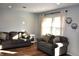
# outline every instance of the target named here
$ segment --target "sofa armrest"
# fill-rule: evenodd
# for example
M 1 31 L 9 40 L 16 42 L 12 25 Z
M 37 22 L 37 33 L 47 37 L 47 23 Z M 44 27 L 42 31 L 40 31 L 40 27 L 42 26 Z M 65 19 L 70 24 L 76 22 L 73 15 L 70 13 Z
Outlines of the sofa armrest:
M 53 44 L 54 48 L 57 48 L 59 46 L 57 44 Z
M 68 43 L 66 42 L 60 42 L 63 43 L 63 47 L 66 46 L 68 46 Z

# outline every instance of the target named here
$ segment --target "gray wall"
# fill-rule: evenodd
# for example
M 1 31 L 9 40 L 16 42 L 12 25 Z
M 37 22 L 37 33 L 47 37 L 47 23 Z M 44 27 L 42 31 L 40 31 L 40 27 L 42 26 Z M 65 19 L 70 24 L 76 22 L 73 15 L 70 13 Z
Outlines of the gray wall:
M 76 6 L 68 7 L 61 9 L 53 10 L 56 11 L 61 11 L 62 12 L 64 16 L 66 16 L 65 12 L 63 11 L 68 10 L 67 16 L 72 18 L 72 23 L 77 23 L 78 24 L 78 28 L 75 30 L 71 28 L 71 24 L 67 24 L 65 21 L 65 23 L 64 36 L 68 37 L 69 39 L 68 53 L 69 54 L 75 56 L 77 56 L 78 55 L 79 57 L 79 5 Z M 51 11 L 50 10 L 50 12 L 51 12 Z
M 38 31 L 39 28 L 38 23 L 39 25 L 38 21 L 39 22 L 38 18 L 38 14 L 29 13 L 24 11 L 18 11 L 13 9 L 7 8 L 9 9 L 5 8 L 0 8 L 0 31 L 4 31 L 8 32 L 13 31 L 23 31 L 21 30 L 26 29 L 27 32 L 31 34 L 36 34 L 34 35 L 39 36 L 39 29 Z M 25 23 L 26 24 L 22 24 L 23 20 Z
M 77 23 L 78 24 L 78 28 L 75 30 L 71 28 L 71 23 L 70 25 L 66 24 L 65 23 L 65 28 L 64 35 L 68 37 L 69 39 L 69 44 L 68 53 L 72 55 L 76 55 L 74 56 L 78 55 L 79 57 L 79 52 L 78 54 L 79 50 L 79 6 L 73 6 L 75 7 L 71 7 L 67 9 L 69 11 L 67 15 L 68 16 L 72 18 L 72 23 Z
M 21 31 L 24 27 L 26 29 L 28 33 L 35 34 L 36 36 L 40 36 L 41 32 L 41 26 L 40 28 L 41 22 L 39 15 L 40 14 L 36 14 L 28 13 L 24 11 L 19 11 L 15 10 L 7 9 L 0 8 L 0 31 Z M 70 16 L 71 17 L 73 21 L 71 22 L 74 22 L 78 24 L 78 28 L 75 30 L 74 31 L 71 27 L 71 24 L 69 25 L 65 23 L 64 37 L 65 36 L 69 38 L 69 42 L 68 53 L 72 55 L 79 55 L 78 51 L 79 53 L 79 6 L 74 6 L 72 7 L 62 9 L 58 9 L 58 10 L 63 12 L 63 14 L 65 14 L 64 11 L 65 10 L 67 9 L 69 12 L 68 11 L 68 16 Z M 22 21 L 25 21 L 25 25 L 22 24 Z

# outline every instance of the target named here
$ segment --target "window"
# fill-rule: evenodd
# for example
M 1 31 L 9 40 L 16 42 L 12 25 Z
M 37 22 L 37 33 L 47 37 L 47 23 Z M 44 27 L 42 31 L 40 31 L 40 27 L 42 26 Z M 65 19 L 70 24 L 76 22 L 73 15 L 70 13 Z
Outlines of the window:
M 62 35 L 62 28 L 63 30 L 62 25 L 61 16 L 56 16 L 54 17 L 48 18 L 44 18 L 42 22 L 42 27 L 41 31 L 42 31 L 41 35 L 49 34 L 58 35 Z
M 51 34 L 51 26 L 52 18 L 44 18 L 42 22 L 42 35 L 49 34 L 47 33 Z
M 52 34 L 56 35 L 60 35 L 61 31 L 60 33 L 61 29 L 61 23 L 60 16 L 56 17 L 54 17 L 52 23 L 52 30 L 51 28 Z

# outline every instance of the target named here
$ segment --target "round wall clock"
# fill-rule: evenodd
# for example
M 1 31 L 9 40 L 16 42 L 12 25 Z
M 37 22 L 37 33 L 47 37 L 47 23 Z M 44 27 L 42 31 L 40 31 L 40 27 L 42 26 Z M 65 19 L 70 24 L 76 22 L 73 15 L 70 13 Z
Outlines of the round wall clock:
M 72 18 L 71 17 L 67 17 L 65 21 L 66 21 L 67 24 L 70 24 L 72 22 Z

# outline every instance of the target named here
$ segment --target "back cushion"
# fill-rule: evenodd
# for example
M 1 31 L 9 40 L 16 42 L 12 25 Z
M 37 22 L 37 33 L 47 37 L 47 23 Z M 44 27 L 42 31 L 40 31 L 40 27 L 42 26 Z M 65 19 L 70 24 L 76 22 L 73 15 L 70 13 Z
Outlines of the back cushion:
M 56 37 L 53 35 L 46 35 L 42 37 L 43 39 L 43 41 L 50 43 L 52 43 L 54 38 Z
M 9 40 L 9 33 L 6 33 L 6 40 Z
M 6 40 L 7 34 L 3 32 L 0 32 L 0 39 L 5 40 Z
M 53 35 L 51 35 L 48 42 L 53 44 L 53 39 L 56 37 Z

